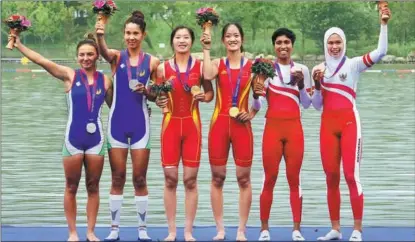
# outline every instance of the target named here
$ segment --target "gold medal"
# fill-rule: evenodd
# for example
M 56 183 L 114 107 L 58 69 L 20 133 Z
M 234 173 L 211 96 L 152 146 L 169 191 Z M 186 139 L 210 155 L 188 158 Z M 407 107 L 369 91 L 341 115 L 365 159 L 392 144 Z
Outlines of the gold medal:
M 239 113 L 239 109 L 236 107 L 232 107 L 229 109 L 229 113 L 230 117 L 231 117 L 235 118 Z
M 200 87 L 195 85 L 196 86 L 192 86 L 191 88 L 191 92 L 193 96 L 197 95 L 197 94 L 201 93 L 201 91 Z

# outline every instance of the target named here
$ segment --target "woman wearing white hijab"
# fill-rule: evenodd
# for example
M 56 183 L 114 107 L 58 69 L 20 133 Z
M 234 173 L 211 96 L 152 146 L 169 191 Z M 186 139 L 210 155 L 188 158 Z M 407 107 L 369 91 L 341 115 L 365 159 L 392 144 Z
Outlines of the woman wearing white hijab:
M 350 241 L 362 241 L 363 194 L 359 176 L 359 169 L 362 152 L 362 141 L 360 121 L 356 106 L 356 91 L 360 73 L 380 60 L 387 53 L 387 25 L 388 19 L 382 19 L 379 40 L 377 49 L 364 55 L 350 59 L 346 57 L 346 38 L 344 33 L 340 28 L 334 27 L 327 30 L 324 37 L 325 62 L 313 68 L 312 75 L 315 82 L 321 82 L 322 91 L 316 90 L 316 92 L 321 98 L 313 98 L 313 106 L 317 109 L 323 108 L 320 135 L 320 148 L 322 163 L 326 175 L 327 191 L 327 198 L 332 230 L 317 240 L 326 240 L 341 239 L 340 226 L 340 192 L 339 188 L 340 178 L 340 161 L 343 160 L 343 171 L 349 189 L 351 205 L 354 219 L 354 229 L 350 237 Z M 381 14 L 392 15 L 388 7 L 381 9 Z

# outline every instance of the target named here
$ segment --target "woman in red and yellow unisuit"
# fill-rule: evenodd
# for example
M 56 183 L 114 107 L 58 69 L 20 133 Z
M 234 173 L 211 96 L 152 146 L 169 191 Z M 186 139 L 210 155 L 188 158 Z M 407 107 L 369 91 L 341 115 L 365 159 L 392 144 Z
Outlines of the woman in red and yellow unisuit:
M 175 221 L 176 213 L 176 192 L 178 181 L 178 166 L 181 157 L 183 163 L 183 170 L 184 174 L 186 217 L 185 222 L 184 237 L 186 241 L 191 241 L 195 240 L 192 235 L 192 228 L 196 213 L 198 200 L 197 181 L 197 176 L 200 163 L 201 153 L 201 126 L 200 115 L 198 105 L 199 102 L 210 102 L 213 98 L 213 91 L 211 81 L 203 81 L 202 66 L 202 62 L 191 56 L 191 48 L 195 38 L 193 30 L 184 26 L 178 26 L 172 31 L 170 41 L 172 47 L 175 53 L 174 57 L 159 65 L 157 72 L 157 85 L 164 81 L 169 81 L 172 85 L 172 89 L 165 98 L 160 97 L 155 101 L 159 107 L 167 107 L 168 111 L 164 113 L 161 135 L 161 158 L 165 177 L 164 200 L 169 234 L 164 241 L 174 241 L 176 238 L 176 225 Z M 199 88 L 203 86 L 204 94 Z
M 241 25 L 234 23 L 229 23 L 224 26 L 222 32 L 222 41 L 226 49 L 226 57 L 210 61 L 210 35 L 205 33 L 201 39 L 203 48 L 204 58 L 203 71 L 207 80 L 216 79 L 216 103 L 210 126 L 208 146 L 210 163 L 212 172 L 211 197 L 212 208 L 217 228 L 217 235 L 212 239 L 216 240 L 225 239 L 225 234 L 223 222 L 223 187 L 226 174 L 226 164 L 227 162 L 231 142 L 233 155 L 236 165 L 236 170 L 238 185 L 240 189 L 239 200 L 239 214 L 240 220 L 236 240 L 246 240 L 245 234 L 246 224 L 251 206 L 252 192 L 250 177 L 253 154 L 253 138 L 250 120 L 254 117 L 257 111 L 253 108 L 249 110 L 248 105 L 248 101 L 251 84 L 251 61 L 243 56 L 243 52 L 242 44 L 244 40 L 244 35 Z M 254 104 L 259 101 L 257 96 L 255 100 Z

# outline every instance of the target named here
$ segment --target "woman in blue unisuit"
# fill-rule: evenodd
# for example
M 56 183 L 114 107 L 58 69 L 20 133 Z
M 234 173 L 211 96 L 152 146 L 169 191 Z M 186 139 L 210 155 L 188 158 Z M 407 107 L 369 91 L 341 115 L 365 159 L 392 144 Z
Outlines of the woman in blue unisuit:
M 147 233 L 146 224 L 148 201 L 148 193 L 146 181 L 146 176 L 150 151 L 150 137 L 149 116 L 147 106 L 147 100 L 155 101 L 155 96 L 151 95 L 147 88 L 151 79 L 155 80 L 156 71 L 160 61 L 149 54 L 142 51 L 142 43 L 146 34 L 145 30 L 146 26 L 143 13 L 139 11 L 134 11 L 124 24 L 124 39 L 127 49 L 121 51 L 108 48 L 104 39 L 104 33 L 105 25 L 99 23 L 95 25 L 98 38 L 98 43 L 103 57 L 110 63 L 113 73 L 114 97 L 109 115 L 108 130 L 108 146 L 112 175 L 112 184 L 110 193 L 111 231 L 106 240 L 111 241 L 119 240 L 119 232 L 120 216 L 123 199 L 123 192 L 126 174 L 126 164 L 129 147 L 133 168 L 133 181 L 135 192 L 135 202 L 137 211 L 138 227 L 138 239 L 143 240 L 151 240 Z

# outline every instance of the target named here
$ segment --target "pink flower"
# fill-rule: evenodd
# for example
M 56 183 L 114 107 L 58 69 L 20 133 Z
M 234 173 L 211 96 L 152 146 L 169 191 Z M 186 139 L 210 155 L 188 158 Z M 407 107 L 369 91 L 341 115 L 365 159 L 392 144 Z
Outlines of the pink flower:
M 99 9 L 101 9 L 106 3 L 106 1 L 104 0 L 95 0 L 94 2 L 94 6 Z
M 203 14 L 207 11 L 208 8 L 199 8 L 197 11 L 197 13 L 198 15 Z
M 26 27 L 27 27 L 27 28 L 31 26 L 31 22 L 26 18 L 23 16 L 22 15 L 21 26 Z

